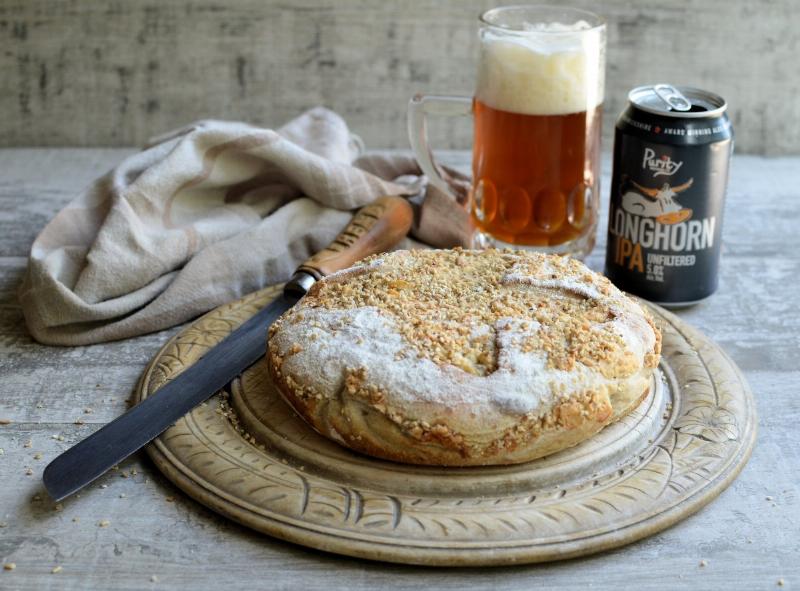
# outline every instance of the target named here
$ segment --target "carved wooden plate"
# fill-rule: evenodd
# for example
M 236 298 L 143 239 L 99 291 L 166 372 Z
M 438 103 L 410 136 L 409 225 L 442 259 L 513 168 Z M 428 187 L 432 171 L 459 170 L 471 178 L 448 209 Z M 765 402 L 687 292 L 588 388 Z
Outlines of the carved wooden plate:
M 728 486 L 746 463 L 755 441 L 756 419 L 753 397 L 741 373 L 723 351 L 702 334 L 660 307 L 649 305 L 663 332 L 663 358 L 649 395 L 636 411 L 579 446 L 527 464 L 503 467 L 451 469 L 402 465 L 358 455 L 314 433 L 280 398 L 270 382 L 263 362 L 255 365 L 232 383 L 224 413 L 219 395 L 191 412 L 146 448 L 166 476 L 193 498 L 228 517 L 270 535 L 327 551 L 376 560 L 442 566 L 503 564 L 545 561 L 575 557 L 623 545 L 662 530 L 702 508 Z M 140 400 L 180 372 L 280 292 L 274 286 L 214 310 L 177 335 L 162 348 L 142 376 L 136 393 Z M 226 416 L 232 407 L 239 424 Z

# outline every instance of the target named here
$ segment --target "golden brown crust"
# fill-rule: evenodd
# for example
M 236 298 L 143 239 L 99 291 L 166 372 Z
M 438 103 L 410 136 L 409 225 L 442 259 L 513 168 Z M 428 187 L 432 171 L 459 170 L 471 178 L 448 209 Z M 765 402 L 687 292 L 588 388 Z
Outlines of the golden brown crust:
M 602 278 L 572 259 L 494 252 L 455 251 L 400 253 L 372 260 L 318 284 L 299 305 L 272 326 L 268 348 L 269 371 L 285 399 L 320 433 L 362 453 L 401 462 L 440 465 L 485 465 L 528 461 L 577 444 L 634 408 L 645 396 L 660 353 L 660 334 L 646 312 Z M 498 390 L 487 397 L 475 384 Z M 415 380 L 414 371 L 424 372 L 428 379 Z M 637 350 L 640 336 L 646 346 Z

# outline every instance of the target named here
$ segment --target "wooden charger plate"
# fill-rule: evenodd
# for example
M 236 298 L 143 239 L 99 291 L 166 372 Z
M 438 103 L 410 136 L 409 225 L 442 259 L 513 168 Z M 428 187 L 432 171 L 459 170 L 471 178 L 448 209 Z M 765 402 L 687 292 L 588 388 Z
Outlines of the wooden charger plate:
M 148 446 L 146 450 L 166 476 L 197 501 L 238 522 L 269 535 L 322 550 L 375 560 L 441 566 L 488 565 L 541 562 L 580 556 L 623 545 L 661 531 L 705 506 L 732 482 L 749 458 L 757 434 L 754 400 L 743 375 L 723 351 L 708 338 L 662 308 L 648 304 L 663 332 L 662 362 L 648 397 L 634 412 L 579 446 L 526 464 L 483 468 L 440 468 L 403 465 L 362 456 L 321 437 L 293 413 L 270 383 L 265 362 L 257 363 L 233 382 L 224 409 L 219 395 L 192 411 Z M 264 289 L 206 314 L 169 341 L 149 364 L 136 389 L 140 401 L 189 365 L 280 292 L 280 285 Z M 239 425 L 228 417 L 232 407 Z

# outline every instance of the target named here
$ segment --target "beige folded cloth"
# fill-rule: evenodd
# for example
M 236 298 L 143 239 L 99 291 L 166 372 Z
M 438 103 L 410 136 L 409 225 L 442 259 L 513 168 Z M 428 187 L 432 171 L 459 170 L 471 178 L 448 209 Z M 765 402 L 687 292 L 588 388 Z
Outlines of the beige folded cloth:
M 412 157 L 376 153 L 360 155 L 360 142 L 336 113 L 317 107 L 275 131 L 232 122 L 204 121 L 163 137 L 101 178 L 56 215 L 33 242 L 27 271 L 19 295 L 29 331 L 38 341 L 49 344 L 78 345 L 124 338 L 173 326 L 262 287 L 286 280 L 299 263 L 328 244 L 350 219 L 353 210 L 385 194 L 416 196 L 425 184 Z M 466 213 L 461 204 L 431 187 L 418 198 L 413 238 L 440 248 L 468 242 Z M 464 179 L 454 174 L 453 185 L 463 193 Z

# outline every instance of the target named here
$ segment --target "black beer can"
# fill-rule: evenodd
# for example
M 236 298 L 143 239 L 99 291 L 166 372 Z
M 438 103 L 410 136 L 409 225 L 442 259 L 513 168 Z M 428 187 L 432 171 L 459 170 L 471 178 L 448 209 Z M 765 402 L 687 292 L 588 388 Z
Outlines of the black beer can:
M 635 88 L 629 93 L 627 106 L 616 121 L 605 274 L 620 289 L 667 307 L 678 307 L 693 304 L 711 295 L 717 289 L 723 209 L 730 157 L 733 149 L 733 131 L 727 115 L 725 101 L 716 94 L 693 88 L 660 84 Z

